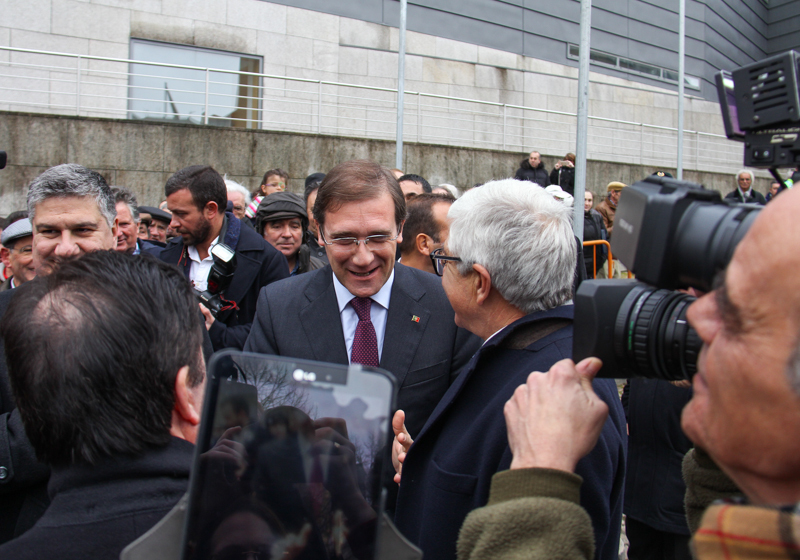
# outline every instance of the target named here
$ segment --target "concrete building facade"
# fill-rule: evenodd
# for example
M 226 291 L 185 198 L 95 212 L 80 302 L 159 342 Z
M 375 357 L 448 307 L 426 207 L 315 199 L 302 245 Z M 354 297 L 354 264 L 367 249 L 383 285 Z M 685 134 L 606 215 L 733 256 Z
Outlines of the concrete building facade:
M 398 9 L 397 0 L 274 0 L 41 0 L 9 3 L 0 24 L 0 67 L 7 66 L 15 84 L 0 92 L 0 111 L 44 113 L 120 119 L 132 119 L 130 63 L 134 44 L 170 45 L 243 55 L 259 61 L 257 129 L 387 140 L 394 137 L 392 89 L 397 87 Z M 516 161 L 533 148 L 554 159 L 574 150 L 576 102 L 579 1 L 571 0 L 412 0 L 409 4 L 406 68 L 406 92 L 406 124 L 404 132 L 408 142 L 503 151 Z M 590 159 L 648 169 L 673 168 L 676 160 L 677 88 L 671 72 L 677 71 L 677 7 L 642 0 L 594 1 L 590 87 Z M 796 45 L 800 3 L 784 0 L 687 0 L 687 73 L 698 87 L 686 89 L 684 167 L 699 173 L 734 173 L 741 163 L 741 146 L 720 138 L 724 131 L 711 83 L 716 69 L 734 67 Z M 11 209 L 2 194 L 25 187 L 16 181 L 30 172 L 0 173 L 0 214 Z M 277 153 L 256 154 L 256 168 L 287 166 Z M 52 55 L 36 54 L 32 50 L 80 55 L 55 64 Z M 310 164 L 290 169 L 295 179 L 319 169 Z M 458 183 L 444 169 L 427 171 L 439 180 Z M 22 154 L 9 153 L 9 166 L 24 166 Z M 37 159 L 37 165 L 54 165 L 67 155 L 53 155 L 53 160 Z M 171 107 L 172 93 L 165 86 L 163 107 Z M 154 192 L 156 183 L 141 186 L 143 192 Z M 592 185 L 617 177 L 599 177 Z M 199 163 L 175 160 L 177 166 Z M 365 88 L 376 88 L 369 98 Z

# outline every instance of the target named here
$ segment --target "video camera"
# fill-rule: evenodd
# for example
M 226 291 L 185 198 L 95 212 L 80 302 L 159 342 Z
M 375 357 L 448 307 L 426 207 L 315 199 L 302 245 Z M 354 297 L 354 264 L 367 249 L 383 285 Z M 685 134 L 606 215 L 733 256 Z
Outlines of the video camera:
M 222 301 L 221 296 L 230 285 L 237 266 L 235 251 L 226 245 L 218 242 L 210 251 L 214 262 L 208 276 L 207 287 L 205 291 L 195 289 L 195 293 L 199 301 L 211 312 L 212 316 L 216 318 L 219 312 L 225 307 L 226 303 Z
M 747 232 L 760 211 L 760 206 L 725 203 L 719 193 L 688 182 L 653 176 L 624 189 L 616 212 L 612 251 L 642 281 L 606 280 L 583 281 L 575 297 L 575 319 L 573 353 L 575 361 L 591 356 L 600 357 L 604 365 L 598 376 L 617 378 L 639 376 L 666 380 L 688 379 L 695 373 L 697 358 L 702 342 L 686 320 L 686 311 L 695 298 L 675 289 L 693 287 L 707 292 L 712 289 L 716 274 L 727 266 L 737 245 Z
M 599 377 L 644 377 L 668 380 L 689 379 L 696 371 L 696 364 L 702 341 L 686 319 L 686 312 L 695 297 L 674 290 L 691 287 L 704 291 L 712 291 L 715 278 L 729 264 L 735 249 L 758 215 L 760 206 L 725 203 L 718 192 L 705 189 L 700 185 L 668 178 L 651 176 L 623 190 L 616 213 L 612 251 L 637 277 L 637 281 L 603 280 L 584 281 L 576 293 L 573 357 L 576 362 L 592 355 L 604 360 Z M 793 50 L 716 76 L 718 92 L 727 137 L 745 143 L 744 162 L 746 166 L 769 169 L 773 176 L 782 183 L 777 167 L 795 167 L 800 161 L 800 85 L 800 55 Z

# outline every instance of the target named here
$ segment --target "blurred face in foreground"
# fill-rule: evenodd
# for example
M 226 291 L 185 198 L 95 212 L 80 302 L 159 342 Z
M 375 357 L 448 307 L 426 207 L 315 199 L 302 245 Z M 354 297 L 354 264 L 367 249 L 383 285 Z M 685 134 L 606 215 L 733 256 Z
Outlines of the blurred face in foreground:
M 704 342 L 698 361 L 698 372 L 693 379 L 693 398 L 683 411 L 682 426 L 687 435 L 699 446 L 706 450 L 753 502 L 760 503 L 792 503 L 800 500 L 800 453 L 797 443 L 800 439 L 800 374 L 794 364 L 800 330 L 800 292 L 796 275 L 784 273 L 800 266 L 800 253 L 795 240 L 800 238 L 800 192 L 788 191 L 783 204 L 766 206 L 736 249 L 732 260 L 714 291 L 698 299 L 689 309 L 688 319 Z

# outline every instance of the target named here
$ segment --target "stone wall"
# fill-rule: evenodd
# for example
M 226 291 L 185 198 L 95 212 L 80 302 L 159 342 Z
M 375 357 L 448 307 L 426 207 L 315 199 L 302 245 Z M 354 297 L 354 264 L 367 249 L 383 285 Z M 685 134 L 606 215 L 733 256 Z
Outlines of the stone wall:
M 0 174 L 0 216 L 24 207 L 27 184 L 49 166 L 70 162 L 79 163 L 102 173 L 110 184 L 128 186 L 137 193 L 140 203 L 154 205 L 163 200 L 163 187 L 168 177 L 182 167 L 195 164 L 210 164 L 220 172 L 252 189 L 257 187 L 264 171 L 273 167 L 282 167 L 290 173 L 289 190 L 302 192 L 304 178 L 313 172 L 326 171 L 342 161 L 360 158 L 372 159 L 388 167 L 395 167 L 395 142 L 341 137 L 123 120 L 0 112 L 0 150 L 8 151 L 8 165 Z M 463 189 L 480 182 L 512 176 L 526 154 L 408 143 L 404 147 L 404 170 L 424 176 L 433 184 L 448 182 Z M 629 184 L 653 172 L 654 168 L 600 161 L 589 161 L 587 177 L 588 188 L 596 193 L 604 192 L 607 182 L 617 179 Z M 686 178 L 726 192 L 736 185 L 731 175 L 685 172 Z M 543 161 L 549 170 L 558 158 L 553 154 L 543 153 Z M 765 193 L 769 180 L 757 177 L 757 189 Z

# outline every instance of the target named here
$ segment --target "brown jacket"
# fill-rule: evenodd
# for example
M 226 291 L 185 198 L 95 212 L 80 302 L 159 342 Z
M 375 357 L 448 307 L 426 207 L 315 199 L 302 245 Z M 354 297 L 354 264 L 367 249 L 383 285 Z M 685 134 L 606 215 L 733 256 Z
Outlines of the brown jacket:
M 603 218 L 604 223 L 608 232 L 609 238 L 611 238 L 616 208 L 611 205 L 607 198 L 605 198 L 597 205 L 595 209 Z

